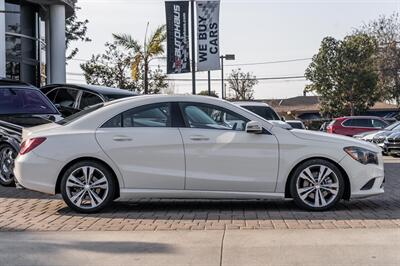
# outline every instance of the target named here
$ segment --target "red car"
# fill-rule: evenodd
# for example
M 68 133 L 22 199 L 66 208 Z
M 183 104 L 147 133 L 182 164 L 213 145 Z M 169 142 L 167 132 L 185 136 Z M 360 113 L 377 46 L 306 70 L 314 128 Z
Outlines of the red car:
M 347 117 L 342 117 L 334 119 L 327 127 L 327 132 L 337 134 L 349 136 L 354 136 L 354 135 L 366 132 L 371 131 L 382 129 L 389 125 L 388 123 L 379 117 L 367 116 L 351 116 Z

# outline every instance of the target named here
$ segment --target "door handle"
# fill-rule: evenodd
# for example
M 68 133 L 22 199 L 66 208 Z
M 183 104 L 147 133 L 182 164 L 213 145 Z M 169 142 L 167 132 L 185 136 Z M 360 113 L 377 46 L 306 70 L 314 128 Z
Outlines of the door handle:
M 115 141 L 121 141 L 119 142 L 126 141 L 132 141 L 132 138 L 131 138 L 127 136 L 114 136 L 113 139 Z
M 190 139 L 194 141 L 205 141 L 209 140 L 209 138 L 205 136 L 197 135 L 193 136 L 190 136 Z

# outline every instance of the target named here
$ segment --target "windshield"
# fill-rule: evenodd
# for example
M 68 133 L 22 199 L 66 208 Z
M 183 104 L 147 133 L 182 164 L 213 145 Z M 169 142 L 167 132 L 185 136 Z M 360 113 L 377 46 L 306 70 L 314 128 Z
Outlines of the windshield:
M 395 130 L 398 131 L 400 130 L 400 122 L 396 122 L 386 127 L 385 129 L 391 131 Z
M 72 115 L 67 117 L 64 119 L 57 122 L 56 123 L 60 125 L 65 125 L 77 120 L 94 111 L 104 106 L 104 103 L 102 103 L 90 107 L 86 109 Z
M 57 110 L 52 104 L 39 90 L 28 88 L 2 88 L 0 91 L 0 115 L 9 114 L 58 114 Z
M 262 117 L 267 120 L 280 120 L 279 116 L 277 115 L 273 109 L 267 106 L 241 106 L 248 110 Z

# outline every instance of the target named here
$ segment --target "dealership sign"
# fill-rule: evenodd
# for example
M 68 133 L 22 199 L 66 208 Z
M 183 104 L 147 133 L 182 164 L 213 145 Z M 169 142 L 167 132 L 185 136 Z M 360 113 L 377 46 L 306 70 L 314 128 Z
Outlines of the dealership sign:
M 220 61 L 219 38 L 219 15 L 220 1 L 202 1 L 198 0 L 197 3 L 197 61 L 198 59 L 197 68 L 198 71 L 203 71 L 216 70 L 220 69 Z
M 189 42 L 189 36 L 188 17 L 189 5 L 188 1 L 166 1 L 167 36 L 167 73 L 172 74 L 185 73 L 190 72 Z

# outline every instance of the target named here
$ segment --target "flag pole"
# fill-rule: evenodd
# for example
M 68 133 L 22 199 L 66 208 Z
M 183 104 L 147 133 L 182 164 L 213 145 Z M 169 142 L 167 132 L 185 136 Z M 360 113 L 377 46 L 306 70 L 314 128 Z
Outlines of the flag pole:
M 196 93 L 196 71 L 195 52 L 195 18 L 194 14 L 195 6 L 194 8 L 195 2 L 195 0 L 191 0 L 191 33 L 192 37 L 191 44 L 192 64 L 192 94 L 195 95 Z

